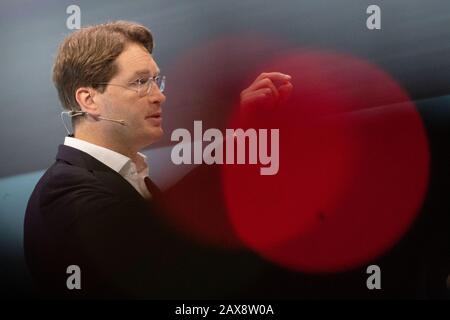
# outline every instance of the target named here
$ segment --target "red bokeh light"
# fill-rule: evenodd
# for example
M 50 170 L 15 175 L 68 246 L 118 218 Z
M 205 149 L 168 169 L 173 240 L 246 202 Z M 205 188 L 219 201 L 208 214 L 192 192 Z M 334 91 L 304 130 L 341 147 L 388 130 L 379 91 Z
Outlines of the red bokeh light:
M 269 260 L 287 268 L 307 272 L 339 272 L 360 266 L 380 256 L 392 247 L 408 230 L 419 211 L 427 188 L 429 164 L 428 144 L 421 119 L 405 90 L 387 73 L 375 65 L 356 57 L 322 50 L 289 50 L 286 44 L 266 38 L 230 36 L 196 47 L 181 54 L 168 72 L 171 82 L 165 113 L 167 119 L 175 119 L 165 129 L 169 131 L 179 127 L 192 128 L 193 120 L 202 120 L 205 128 L 280 128 L 280 170 L 275 176 L 260 176 L 260 165 L 204 165 L 194 170 L 179 182 L 166 199 L 167 218 L 183 233 L 207 245 L 231 249 L 244 245 Z M 244 114 L 235 104 L 241 90 L 247 87 L 262 71 L 280 71 L 291 75 L 294 89 L 291 100 L 270 110 L 262 106 Z
M 250 118 L 237 112 L 230 122 L 231 128 L 280 128 L 280 169 L 276 176 L 263 176 L 259 175 L 259 165 L 223 165 L 224 192 L 231 221 L 238 236 L 246 245 L 270 260 L 291 269 L 309 272 L 335 272 L 351 269 L 378 257 L 395 244 L 408 229 L 419 211 L 427 187 L 429 156 L 425 131 L 420 117 L 405 91 L 386 73 L 372 64 L 348 55 L 319 51 L 297 51 L 284 54 L 261 67 L 265 71 L 280 71 L 291 75 L 294 91 L 291 101 L 270 111 L 254 109 Z

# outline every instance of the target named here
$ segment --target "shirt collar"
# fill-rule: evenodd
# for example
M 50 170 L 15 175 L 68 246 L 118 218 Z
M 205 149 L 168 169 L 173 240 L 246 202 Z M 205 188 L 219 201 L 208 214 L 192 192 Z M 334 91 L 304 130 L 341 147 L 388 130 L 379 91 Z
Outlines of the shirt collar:
M 71 137 L 65 137 L 64 145 L 70 146 L 86 153 L 90 155 L 120 174 L 122 169 L 126 166 L 129 166 L 134 163 L 130 158 L 124 155 L 107 148 L 99 146 L 95 144 L 77 138 Z M 138 152 L 137 163 L 135 164 L 138 172 L 148 168 L 147 161 L 147 157 L 143 154 Z

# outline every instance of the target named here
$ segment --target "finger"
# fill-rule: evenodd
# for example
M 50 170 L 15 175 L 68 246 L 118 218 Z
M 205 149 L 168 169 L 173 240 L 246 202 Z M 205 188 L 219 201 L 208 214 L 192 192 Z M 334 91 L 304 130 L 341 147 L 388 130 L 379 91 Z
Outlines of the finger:
M 249 87 L 242 91 L 244 92 L 249 91 L 255 88 L 255 84 L 256 86 L 261 80 L 265 79 L 269 79 L 273 82 L 276 81 L 280 81 L 284 82 L 289 81 L 292 77 L 289 75 L 279 72 L 264 72 L 266 73 L 261 73 L 253 82 Z
M 270 88 L 275 98 L 278 99 L 279 95 L 277 88 L 275 86 L 271 80 L 272 79 L 266 78 L 262 79 L 257 82 L 254 82 L 247 90 L 251 92 L 252 91 L 263 88 Z
M 280 95 L 280 101 L 286 101 L 289 97 L 291 94 L 293 89 L 293 85 L 289 82 L 278 87 L 278 91 Z
M 253 82 L 249 87 L 244 90 L 244 91 L 249 90 L 262 80 L 265 79 L 269 79 L 273 82 L 274 81 L 281 81 L 285 82 L 290 80 L 292 76 L 278 72 L 264 72 L 266 73 L 261 73 Z
M 259 109 L 264 107 L 273 105 L 275 102 L 271 92 L 267 93 L 268 92 L 264 93 L 259 92 L 257 93 L 253 93 L 247 96 L 245 99 L 241 100 L 241 105 L 242 111 L 250 111 L 254 109 L 255 108 Z
M 273 81 L 287 81 L 291 80 L 292 77 L 290 75 L 279 72 L 266 72 L 262 73 L 256 78 L 254 82 L 257 82 L 263 79 L 267 78 L 272 80 Z
M 249 92 L 241 95 L 241 104 L 243 105 L 252 104 L 256 101 L 260 100 L 261 99 L 266 99 L 271 96 L 272 92 L 271 89 L 267 88 L 263 88 L 255 91 Z

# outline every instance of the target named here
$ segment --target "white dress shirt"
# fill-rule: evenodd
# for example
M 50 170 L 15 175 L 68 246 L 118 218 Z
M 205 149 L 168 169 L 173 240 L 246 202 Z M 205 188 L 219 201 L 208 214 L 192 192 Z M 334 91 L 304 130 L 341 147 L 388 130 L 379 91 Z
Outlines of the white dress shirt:
M 74 137 L 65 137 L 64 145 L 72 147 L 84 152 L 95 158 L 121 175 L 126 180 L 145 198 L 152 198 L 145 184 L 144 179 L 149 174 L 149 170 L 147 162 L 147 157 L 141 153 L 137 153 L 137 159 L 136 163 L 134 162 L 128 157 L 112 150 L 91 143 Z

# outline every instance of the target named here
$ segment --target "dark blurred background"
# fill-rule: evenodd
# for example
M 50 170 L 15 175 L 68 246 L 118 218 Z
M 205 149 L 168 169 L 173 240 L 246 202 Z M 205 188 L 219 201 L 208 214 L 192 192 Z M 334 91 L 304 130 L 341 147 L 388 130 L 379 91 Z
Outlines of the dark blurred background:
M 445 279 L 450 273 L 450 204 L 449 146 L 450 108 L 450 2 L 446 0 L 394 0 L 390 1 L 368 0 L 284 0 L 276 1 L 254 0 L 219 0 L 83 1 L 19 1 L 3 0 L 0 5 L 1 72 L 0 77 L 0 142 L 2 153 L 0 167 L 0 291 L 11 296 L 28 296 L 30 292 L 30 281 L 23 259 L 22 247 L 23 217 L 28 196 L 42 173 L 53 161 L 58 144 L 62 143 L 66 133 L 60 118 L 61 107 L 51 80 L 51 69 L 58 43 L 73 30 L 66 28 L 67 6 L 74 4 L 81 8 L 81 26 L 113 20 L 132 20 L 148 26 L 154 34 L 156 46 L 154 54 L 162 71 L 168 75 L 167 91 L 168 98 L 165 108 L 165 130 L 169 132 L 178 127 L 191 128 L 193 120 L 208 112 L 209 126 L 222 127 L 224 118 L 229 114 L 229 101 L 221 104 L 219 97 L 216 109 L 206 108 L 207 99 L 198 91 L 179 92 L 191 84 L 195 90 L 201 88 L 211 74 L 203 75 L 201 65 L 177 68 L 203 48 L 207 51 L 210 45 L 220 40 L 238 37 L 267 40 L 267 46 L 250 53 L 264 55 L 275 54 L 279 49 L 300 47 L 317 48 L 354 55 L 379 66 L 390 74 L 407 92 L 415 103 L 427 129 L 431 154 L 431 177 L 426 199 L 419 218 L 412 229 L 393 250 L 379 262 L 402 268 L 408 265 L 408 257 L 414 256 L 415 265 L 408 266 L 404 273 L 404 282 L 411 287 L 392 291 L 391 297 L 405 296 L 419 298 L 448 297 Z M 176 168 L 168 162 L 170 137 L 166 135 L 165 139 L 145 152 L 151 157 L 155 181 L 163 186 L 172 184 L 189 169 Z M 364 283 L 365 274 L 363 268 L 351 274 L 338 275 L 333 278 L 311 276 L 302 280 L 305 287 L 316 288 L 305 292 L 304 297 L 339 296 L 342 288 L 353 278 Z M 366 8 L 373 3 L 381 7 L 381 30 L 370 31 L 366 27 Z M 246 66 L 219 61 L 206 62 L 215 67 L 214 74 L 217 78 Z M 243 48 L 222 46 L 234 63 Z M 397 277 L 397 272 L 386 273 L 385 279 Z M 285 296 L 297 291 L 293 288 L 286 288 Z M 219 90 L 220 80 L 212 80 Z M 294 276 L 286 272 L 284 278 Z M 231 101 L 239 97 L 227 97 Z M 351 296 L 360 294 L 352 291 Z

